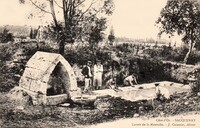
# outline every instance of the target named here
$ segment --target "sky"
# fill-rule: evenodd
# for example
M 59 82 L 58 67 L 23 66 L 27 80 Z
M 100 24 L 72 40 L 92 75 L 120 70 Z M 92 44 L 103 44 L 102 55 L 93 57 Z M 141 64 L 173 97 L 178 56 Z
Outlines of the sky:
M 157 37 L 158 29 L 155 25 L 155 22 L 159 16 L 161 9 L 165 6 L 166 2 L 166 0 L 117 0 L 116 3 L 115 7 L 115 11 L 112 17 L 113 28 L 115 29 L 115 33 L 118 35 L 123 35 L 128 37 L 141 38 L 146 38 Z
M 137 39 L 144 39 L 149 38 L 158 39 L 157 37 L 158 31 L 159 33 L 158 27 L 155 26 L 155 22 L 159 16 L 161 10 L 165 5 L 167 1 L 168 0 L 114 0 L 115 4 L 115 10 L 113 14 L 109 19 L 108 25 L 109 25 L 107 32 L 113 25 L 114 32 L 116 36 L 132 38 Z M 28 21 L 28 17 L 33 7 L 29 5 L 20 5 L 18 1 L 19 0 L 0 0 L 0 25 L 33 25 L 35 26 L 46 23 L 44 22 L 46 21 L 42 21 L 37 18 Z M 163 36 L 162 39 L 173 40 L 168 38 L 168 37 L 169 36 Z M 49 19 L 51 20 L 51 18 L 46 18 L 46 20 Z

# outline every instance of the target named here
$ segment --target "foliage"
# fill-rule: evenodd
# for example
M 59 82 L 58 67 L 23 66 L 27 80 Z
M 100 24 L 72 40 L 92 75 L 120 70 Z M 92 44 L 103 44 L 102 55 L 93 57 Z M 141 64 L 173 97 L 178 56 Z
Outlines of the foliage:
M 28 42 L 30 43 L 20 44 L 17 43 L 15 44 L 10 43 L 2 44 L 0 48 L 0 88 L 0 92 L 6 92 L 13 88 L 13 87 L 18 85 L 19 79 L 21 75 L 22 75 L 25 68 L 25 66 L 27 62 L 32 56 L 35 52 L 40 51 L 52 52 L 56 52 L 54 48 L 53 50 L 49 45 L 43 44 L 42 46 L 42 43 L 38 49 L 36 45 L 34 42 Z M 12 47 L 9 46 L 13 45 L 12 46 Z M 21 50 L 22 52 L 22 53 L 20 52 Z M 20 54 L 20 55 L 17 54 L 21 53 Z
M 139 67 L 139 71 L 138 78 L 139 76 L 138 80 L 143 83 L 146 82 L 153 82 L 167 80 L 171 80 L 171 78 L 169 74 L 171 73 L 167 71 L 166 71 L 164 67 L 164 65 L 160 60 L 154 59 L 149 59 L 145 58 L 145 59 L 140 58 L 136 60 L 137 63 Z
M 1 73 L 0 78 L 0 92 L 6 92 L 8 91 L 15 86 L 16 86 L 19 79 L 17 77 L 16 79 L 15 73 L 19 71 L 21 67 L 20 66 L 18 67 L 13 68 L 9 66 L 9 61 L 12 61 L 12 57 L 19 48 L 20 46 L 21 45 L 17 44 L 5 43 L 7 44 L 2 44 L 0 48 L 0 75 Z M 9 46 L 13 45 L 12 46 L 12 47 Z
M 146 49 L 144 50 L 144 54 L 146 54 L 150 56 L 151 58 L 155 58 L 160 59 L 165 61 L 169 61 L 178 62 L 182 63 L 186 53 L 187 53 L 188 49 L 187 47 L 177 48 L 173 49 L 169 47 L 165 46 L 161 47 L 163 48 L 153 49 Z M 193 65 L 199 62 L 200 62 L 200 52 L 196 50 L 194 51 L 190 54 L 190 58 L 188 58 L 188 62 L 186 63 L 190 64 L 194 64 Z
M 38 31 L 39 30 L 31 28 L 30 33 L 30 39 L 36 39 L 36 38 Z
M 101 19 L 96 19 L 96 23 L 95 26 L 91 26 L 91 30 L 89 36 L 89 43 L 93 43 L 92 44 L 96 43 L 96 44 L 103 40 L 103 35 L 102 30 L 103 32 L 106 28 L 106 19 L 104 18 L 99 18 Z
M 71 50 L 66 50 L 66 53 L 65 51 L 64 57 L 68 60 L 70 64 L 74 65 L 75 64 L 81 65 L 85 65 L 87 61 L 88 60 L 92 60 L 93 56 L 94 56 L 91 50 L 91 46 L 89 45 L 85 45 L 87 46 L 76 47 Z M 95 58 L 98 58 L 103 63 L 104 63 L 108 62 L 109 58 L 109 53 L 106 52 L 103 48 L 95 47 L 96 55 L 95 53 Z
M 65 41 L 65 37 L 63 36 L 65 36 L 63 32 L 61 31 L 64 31 L 64 26 L 62 22 L 57 22 L 57 26 L 56 27 L 52 21 L 48 26 L 47 24 L 47 30 L 42 33 L 46 35 L 44 36 L 54 42 L 58 42 L 58 40 L 62 40 Z M 59 27 L 60 31 L 58 34 L 57 30 L 57 27 Z
M 161 58 L 163 60 L 169 60 L 174 61 L 172 60 L 177 61 L 182 61 L 183 58 L 181 57 L 182 53 L 180 52 L 183 52 L 185 49 L 184 50 L 180 49 L 172 49 L 171 47 L 163 46 L 162 48 L 150 49 L 146 49 L 145 48 L 144 53 L 147 54 L 152 58 Z M 180 58 L 182 59 L 179 59 Z
M 110 33 L 108 37 L 108 39 L 111 45 L 113 45 L 113 43 L 115 39 L 114 31 L 113 28 L 111 28 Z
M 184 59 L 185 64 L 186 63 L 189 56 L 196 42 L 200 43 L 199 42 L 200 36 L 199 38 L 200 32 L 200 7 L 199 3 L 195 0 L 168 0 L 167 4 L 166 5 L 162 10 L 160 14 L 160 16 L 156 22 L 156 23 L 161 25 L 160 28 L 160 32 L 159 34 L 165 33 L 169 34 L 173 36 L 174 33 L 177 33 L 179 35 L 183 35 L 183 39 L 182 37 L 183 42 L 191 44 L 190 45 L 190 47 Z
M 188 58 L 188 64 L 193 64 L 194 65 L 200 62 L 200 52 L 199 51 L 195 51 L 191 53 L 190 58 Z
M 1 62 L 10 61 L 12 60 L 12 57 L 17 51 L 20 47 L 20 44 L 13 44 L 10 42 L 9 43 L 3 44 L 1 45 L 0 50 L 0 58 Z M 12 45 L 12 48 L 11 46 Z
M 14 38 L 12 33 L 10 33 L 8 29 L 4 28 L 3 30 L 4 31 L 0 33 L 0 42 L 2 43 L 6 43 L 10 41 L 14 41 Z
M 188 75 L 188 73 L 192 71 L 192 67 L 188 67 L 179 65 L 175 64 L 177 65 L 171 65 L 171 70 L 170 68 L 171 72 L 171 77 L 177 81 L 182 83 L 186 84 Z
M 191 79 L 195 80 L 193 81 L 190 82 L 192 92 L 195 94 L 198 94 L 196 93 L 200 92 L 200 63 L 199 63 L 197 64 L 196 64 L 188 74 L 188 78 Z
M 133 48 L 132 50 L 129 46 L 131 46 L 127 43 L 123 43 L 122 45 L 117 45 L 116 47 L 116 51 L 124 52 L 126 54 L 133 52 Z

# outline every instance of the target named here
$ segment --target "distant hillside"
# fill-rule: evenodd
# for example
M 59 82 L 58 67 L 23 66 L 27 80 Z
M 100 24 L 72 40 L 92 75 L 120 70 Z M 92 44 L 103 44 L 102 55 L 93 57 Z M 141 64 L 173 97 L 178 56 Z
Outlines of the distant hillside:
M 14 36 L 17 37 L 24 36 L 26 36 L 24 37 L 29 36 L 31 28 L 31 26 L 24 26 L 10 25 L 6 25 L 4 26 L 0 26 L 0 31 L 1 33 L 4 29 L 4 28 L 8 29 L 11 34 L 12 32 Z
M 133 39 L 125 37 L 116 37 L 115 42 L 118 43 L 132 43 L 133 44 L 142 43 L 155 44 L 156 42 L 160 44 L 167 44 L 170 42 L 166 40 L 161 40 L 157 41 L 153 39 Z

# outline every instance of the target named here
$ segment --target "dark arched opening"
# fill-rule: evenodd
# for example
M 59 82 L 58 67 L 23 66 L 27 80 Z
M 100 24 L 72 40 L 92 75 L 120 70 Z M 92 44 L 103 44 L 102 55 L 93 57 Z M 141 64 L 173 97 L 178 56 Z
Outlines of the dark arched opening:
M 69 93 L 68 92 L 70 84 L 70 82 L 69 75 L 67 71 L 63 65 L 63 64 L 59 62 L 56 66 L 55 68 L 51 74 L 49 78 L 47 92 L 47 96 L 57 95 Z

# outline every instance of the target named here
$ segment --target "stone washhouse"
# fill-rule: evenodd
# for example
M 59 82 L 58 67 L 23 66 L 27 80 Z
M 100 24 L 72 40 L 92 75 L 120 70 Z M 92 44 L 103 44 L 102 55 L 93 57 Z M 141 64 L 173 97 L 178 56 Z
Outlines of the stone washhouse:
M 23 74 L 19 82 L 19 87 L 23 90 L 27 92 L 32 98 L 33 104 L 55 105 L 66 101 L 67 100 L 77 96 L 81 95 L 81 89 L 77 87 L 77 83 L 75 75 L 73 70 L 69 63 L 66 61 L 64 57 L 59 54 L 43 52 L 37 51 L 31 58 L 27 63 Z

